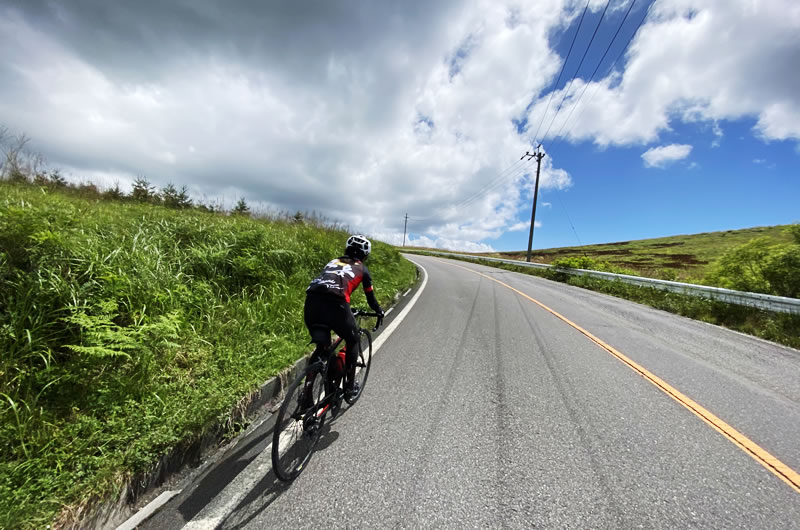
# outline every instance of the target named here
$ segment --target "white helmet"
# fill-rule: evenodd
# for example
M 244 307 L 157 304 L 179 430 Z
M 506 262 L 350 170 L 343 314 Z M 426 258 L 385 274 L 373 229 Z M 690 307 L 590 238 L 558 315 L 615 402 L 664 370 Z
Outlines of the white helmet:
M 345 254 L 354 258 L 364 260 L 368 257 L 371 251 L 371 242 L 363 235 L 357 234 L 349 237 L 346 244 Z

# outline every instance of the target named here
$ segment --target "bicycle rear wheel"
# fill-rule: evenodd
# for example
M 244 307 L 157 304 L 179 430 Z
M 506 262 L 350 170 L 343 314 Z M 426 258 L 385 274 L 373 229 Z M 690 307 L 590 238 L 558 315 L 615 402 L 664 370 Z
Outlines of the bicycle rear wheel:
M 370 332 L 364 329 L 359 329 L 359 355 L 356 362 L 355 377 L 355 382 L 358 388 L 358 392 L 350 397 L 345 398 L 348 404 L 352 405 L 358 400 L 363 392 L 366 383 L 370 368 L 372 359 L 372 340 Z
M 279 412 L 273 434 L 272 451 L 272 464 L 276 475 L 280 480 L 289 481 L 297 477 L 307 465 L 318 441 L 325 421 L 326 411 L 324 384 L 324 375 L 321 370 L 322 364 L 317 364 L 310 367 L 289 386 Z

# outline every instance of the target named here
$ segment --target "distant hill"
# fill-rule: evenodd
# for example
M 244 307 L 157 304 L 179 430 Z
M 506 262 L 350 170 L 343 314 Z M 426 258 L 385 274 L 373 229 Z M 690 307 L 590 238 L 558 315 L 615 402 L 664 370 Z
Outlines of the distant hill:
M 538 250 L 532 251 L 532 262 L 549 263 L 556 259 L 577 256 L 585 256 L 632 270 L 643 276 L 684 281 L 696 281 L 703 277 L 707 271 L 709 265 L 728 250 L 741 245 L 757 237 L 766 237 L 774 239 L 776 243 L 787 243 L 791 241 L 791 236 L 785 232 L 789 225 L 775 226 L 713 232 L 601 244 Z M 485 254 L 504 258 L 525 260 L 526 250 Z
M 786 230 L 790 225 L 760 227 L 657 238 L 580 246 L 545 249 L 534 249 L 532 253 L 532 262 L 549 264 L 557 259 L 584 256 L 630 270 L 641 276 L 695 283 L 704 277 L 712 263 L 728 250 L 742 245 L 755 238 L 764 237 L 771 238 L 777 243 L 788 243 L 793 240 Z M 508 259 L 526 260 L 526 250 L 490 253 L 469 253 L 477 256 L 498 257 Z M 420 250 L 443 251 L 440 249 L 426 249 L 413 247 Z

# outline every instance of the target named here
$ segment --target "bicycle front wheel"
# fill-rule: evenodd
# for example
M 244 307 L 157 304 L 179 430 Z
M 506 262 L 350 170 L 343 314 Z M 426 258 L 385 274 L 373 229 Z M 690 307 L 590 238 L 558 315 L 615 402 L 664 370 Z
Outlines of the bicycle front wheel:
M 321 370 L 321 365 L 317 366 L 312 365 L 289 386 L 280 409 L 273 434 L 272 451 L 272 464 L 276 475 L 280 480 L 287 481 L 292 480 L 300 474 L 309 462 L 320 436 L 325 421 L 324 384 L 324 375 Z
M 355 375 L 355 380 L 358 390 L 357 394 L 345 398 L 348 404 L 352 405 L 359 399 L 364 390 L 371 364 L 372 358 L 372 340 L 370 332 L 364 329 L 359 329 L 359 355 L 356 362 Z

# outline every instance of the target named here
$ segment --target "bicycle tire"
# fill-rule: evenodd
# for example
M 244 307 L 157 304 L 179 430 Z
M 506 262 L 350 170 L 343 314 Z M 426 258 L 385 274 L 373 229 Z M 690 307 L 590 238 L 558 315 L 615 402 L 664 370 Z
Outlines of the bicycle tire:
M 307 368 L 304 373 L 300 374 L 289 387 L 280 408 L 273 433 L 272 450 L 272 463 L 275 474 L 281 481 L 290 481 L 297 477 L 306 467 L 313 453 L 325 422 L 326 412 L 321 405 L 324 398 L 324 375 L 321 362 Z M 307 378 L 312 380 L 310 406 L 300 403 Z
M 359 329 L 359 355 L 356 362 L 356 366 L 355 381 L 358 385 L 358 393 L 352 396 L 346 396 L 345 399 L 349 405 L 353 405 L 360 397 L 364 390 L 371 366 L 372 356 L 372 338 L 370 332 L 365 329 Z

